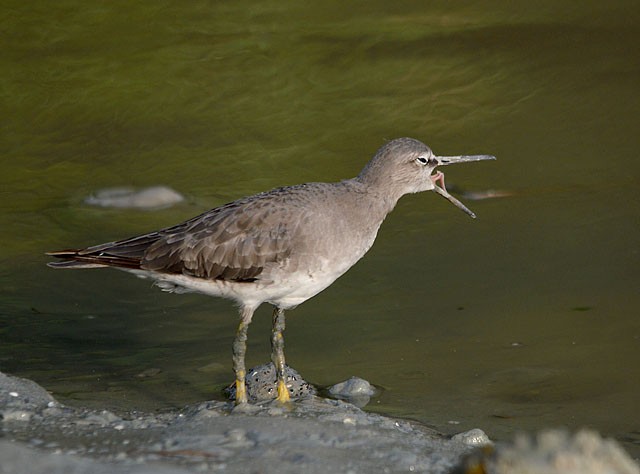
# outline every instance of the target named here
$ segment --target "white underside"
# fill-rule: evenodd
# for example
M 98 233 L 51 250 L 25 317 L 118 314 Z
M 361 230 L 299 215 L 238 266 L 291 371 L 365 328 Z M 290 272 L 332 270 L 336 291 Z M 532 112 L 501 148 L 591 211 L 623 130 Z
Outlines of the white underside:
M 141 278 L 155 280 L 157 286 L 164 291 L 180 293 L 195 292 L 234 300 L 242 306 L 256 308 L 261 304 L 266 302 L 285 309 L 290 309 L 300 304 L 319 293 L 330 285 L 349 268 L 340 271 L 307 273 L 297 272 L 278 279 L 277 283 L 269 280 L 259 280 L 252 282 L 239 282 L 202 279 L 179 274 L 163 274 L 142 270 L 126 270 Z

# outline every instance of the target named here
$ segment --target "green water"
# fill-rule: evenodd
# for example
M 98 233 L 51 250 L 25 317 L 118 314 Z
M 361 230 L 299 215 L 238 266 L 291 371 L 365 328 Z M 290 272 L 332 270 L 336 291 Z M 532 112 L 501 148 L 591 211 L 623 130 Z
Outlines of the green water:
M 44 251 L 108 241 L 172 224 L 230 200 L 281 185 L 353 177 L 386 138 L 418 137 L 440 154 L 491 153 L 499 160 L 445 169 L 448 181 L 470 191 L 503 190 L 510 196 L 466 203 L 479 215 L 475 222 L 431 192 L 404 198 L 385 223 L 370 254 L 330 288 L 289 314 L 286 341 L 288 361 L 311 382 L 327 386 L 356 374 L 385 389 L 368 409 L 413 418 L 450 433 L 481 426 L 493 439 L 508 439 L 514 432 L 552 426 L 591 427 L 622 441 L 635 457 L 640 456 L 640 241 L 639 237 L 640 119 L 640 4 L 635 1 L 546 2 L 501 2 L 162 2 L 2 2 L 0 174 L 0 286 L 0 370 L 35 379 L 64 402 L 133 409 L 173 407 L 220 396 L 220 388 L 231 379 L 230 345 L 237 318 L 232 303 L 203 296 L 163 294 L 143 281 L 117 271 L 56 272 L 46 267 Z M 188 196 L 185 204 L 154 212 L 97 209 L 83 205 L 83 198 L 102 187 L 167 185 Z M 249 366 L 269 360 L 269 308 L 263 307 L 250 328 Z M 139 377 L 147 369 L 160 369 L 154 377 Z

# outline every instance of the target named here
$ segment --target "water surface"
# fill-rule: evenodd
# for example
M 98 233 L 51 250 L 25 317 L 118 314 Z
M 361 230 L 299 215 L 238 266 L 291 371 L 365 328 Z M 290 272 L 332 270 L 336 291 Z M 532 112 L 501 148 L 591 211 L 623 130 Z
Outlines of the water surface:
M 481 426 L 494 440 L 547 426 L 592 427 L 623 441 L 632 454 L 639 457 L 640 339 L 639 176 L 640 34 L 638 2 L 530 2 L 509 8 L 501 2 L 428 2 L 323 2 L 322 6 L 288 2 L 116 2 L 95 6 L 72 0 L 37 6 L 8 1 L 3 9 L 2 86 L 0 241 L 2 248 L 0 315 L 0 370 L 35 379 L 64 401 L 134 409 L 166 408 L 218 396 L 231 377 L 230 346 L 237 319 L 232 303 L 196 295 L 169 295 L 118 271 L 56 272 L 45 267 L 44 251 L 111 240 L 169 225 L 241 196 L 282 185 L 353 177 L 386 139 L 409 135 L 427 142 L 438 154 L 491 153 L 499 160 L 446 169 L 448 181 L 467 191 L 506 190 L 511 196 L 467 203 L 479 216 L 473 221 L 432 192 L 403 198 L 382 228 L 377 243 L 365 259 L 327 290 L 289 314 L 286 338 L 288 361 L 310 381 L 327 386 L 356 374 L 385 389 L 369 409 L 414 418 L 451 433 Z M 147 186 L 167 185 L 189 197 L 187 203 L 154 212 L 92 208 L 82 202 L 86 196 L 110 186 Z M 251 366 L 269 360 L 269 308 L 260 309 L 250 330 L 248 362 Z

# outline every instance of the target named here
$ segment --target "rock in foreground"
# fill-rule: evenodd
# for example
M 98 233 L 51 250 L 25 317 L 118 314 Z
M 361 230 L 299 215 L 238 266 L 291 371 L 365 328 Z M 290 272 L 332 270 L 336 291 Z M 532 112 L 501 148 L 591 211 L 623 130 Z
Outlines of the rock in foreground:
M 236 407 L 230 402 L 209 402 L 164 414 L 116 413 L 67 407 L 57 402 L 43 389 L 33 382 L 0 373 L 0 410 L 3 438 L 0 442 L 0 473 L 28 474 L 75 473 L 183 474 L 193 472 L 260 473 L 378 473 L 413 472 L 448 473 L 455 469 L 459 472 L 513 473 L 562 472 L 530 470 L 529 459 L 536 463 L 561 459 L 564 452 L 570 452 L 587 465 L 582 472 L 620 472 L 638 474 L 637 467 L 614 442 L 591 437 L 592 456 L 585 457 L 568 442 L 557 442 L 558 458 L 535 456 L 538 445 L 522 445 L 477 448 L 489 440 L 481 430 L 475 430 L 449 439 L 420 424 L 367 413 L 348 403 L 311 396 L 286 405 L 270 402 Z M 605 471 L 606 466 L 627 466 L 627 471 Z M 595 448 L 598 443 L 608 444 L 605 452 Z M 585 470 L 590 466 L 605 466 L 600 470 Z M 504 465 L 518 467 L 505 472 Z M 601 453 L 614 453 L 612 457 Z

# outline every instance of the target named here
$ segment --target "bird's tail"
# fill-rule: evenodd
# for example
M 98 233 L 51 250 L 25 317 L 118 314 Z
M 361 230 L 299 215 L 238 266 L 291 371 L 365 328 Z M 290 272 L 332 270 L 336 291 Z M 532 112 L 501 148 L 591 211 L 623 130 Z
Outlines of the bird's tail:
M 157 234 L 153 233 L 116 242 L 111 242 L 90 247 L 83 249 L 73 249 L 49 252 L 45 253 L 61 260 L 47 264 L 51 268 L 75 269 L 89 268 L 116 267 L 130 269 L 140 269 L 141 264 L 146 248 L 157 239 Z
M 47 255 L 61 259 L 61 261 L 57 261 L 46 263 L 50 267 L 60 269 L 80 269 L 110 267 L 117 267 L 135 269 L 140 269 L 140 260 L 102 253 L 87 253 L 83 250 L 65 250 L 61 251 L 47 252 Z
M 91 263 L 79 257 L 79 250 L 65 250 L 61 251 L 47 252 L 46 255 L 52 256 L 61 259 L 61 261 L 48 262 L 47 265 L 52 268 L 72 268 L 76 269 L 85 268 L 96 268 L 105 267 L 108 266 L 100 263 Z

